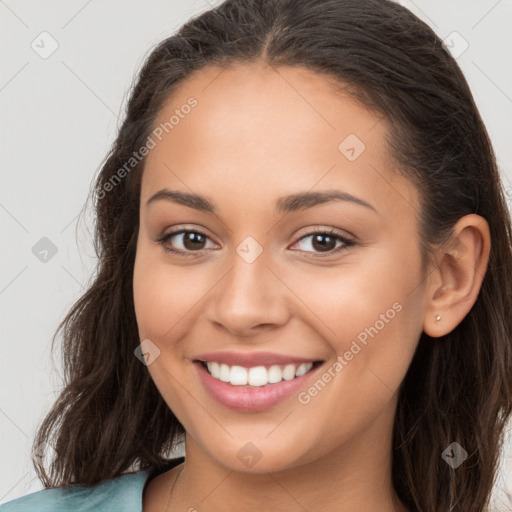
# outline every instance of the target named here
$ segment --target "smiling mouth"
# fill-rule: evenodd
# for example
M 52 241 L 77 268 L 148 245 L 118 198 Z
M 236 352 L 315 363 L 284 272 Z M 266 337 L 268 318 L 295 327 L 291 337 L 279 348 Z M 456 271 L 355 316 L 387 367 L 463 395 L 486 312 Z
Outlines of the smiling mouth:
M 236 386 L 255 387 L 265 386 L 269 384 L 277 384 L 283 381 L 290 381 L 302 376 L 311 371 L 323 363 L 323 361 L 313 361 L 305 363 L 292 363 L 281 365 L 262 365 L 250 367 L 246 367 L 237 365 L 230 365 L 213 361 L 208 361 L 196 360 L 196 362 L 201 364 L 214 379 Z

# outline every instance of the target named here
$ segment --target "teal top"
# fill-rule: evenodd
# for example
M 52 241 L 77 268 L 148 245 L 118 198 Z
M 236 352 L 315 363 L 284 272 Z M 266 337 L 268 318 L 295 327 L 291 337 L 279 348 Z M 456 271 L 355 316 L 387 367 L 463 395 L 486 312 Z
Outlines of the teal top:
M 44 489 L 21 497 L 0 505 L 0 512 L 143 512 L 142 501 L 144 487 L 152 478 L 184 461 L 183 457 L 173 460 L 171 465 L 162 471 L 156 471 L 146 470 L 133 473 L 128 473 L 93 486 L 85 486 L 76 484 L 63 488 Z

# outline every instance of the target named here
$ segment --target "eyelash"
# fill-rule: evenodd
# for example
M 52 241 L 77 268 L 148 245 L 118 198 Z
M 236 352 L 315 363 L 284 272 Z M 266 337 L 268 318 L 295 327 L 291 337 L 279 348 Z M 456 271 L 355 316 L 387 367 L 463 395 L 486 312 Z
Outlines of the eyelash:
M 340 248 L 340 247 L 327 253 L 313 253 L 320 257 L 325 257 L 342 252 L 355 245 L 356 245 L 356 242 L 338 234 L 333 230 L 324 229 L 318 228 L 306 234 L 299 239 L 294 244 L 301 241 L 306 238 L 319 234 L 327 235 L 340 241 L 345 245 Z M 188 257 L 194 253 L 200 253 L 206 249 L 195 251 L 184 251 L 175 249 L 166 245 L 166 242 L 174 236 L 185 233 L 192 233 L 197 234 L 209 239 L 208 236 L 200 231 L 189 229 L 181 229 L 164 235 L 157 239 L 156 242 L 161 245 L 164 250 L 182 257 Z M 309 253 L 310 251 L 303 251 Z

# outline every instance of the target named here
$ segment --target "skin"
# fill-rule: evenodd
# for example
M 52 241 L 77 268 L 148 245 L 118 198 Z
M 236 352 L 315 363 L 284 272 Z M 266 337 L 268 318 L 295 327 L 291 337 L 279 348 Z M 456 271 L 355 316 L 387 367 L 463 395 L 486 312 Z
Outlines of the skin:
M 409 366 L 422 330 L 434 338 L 449 333 L 463 319 L 475 302 L 488 261 L 490 238 L 487 222 L 476 214 L 461 218 L 455 228 L 452 247 L 437 249 L 435 271 L 422 272 L 418 227 L 419 197 L 414 185 L 396 173 L 385 143 L 388 124 L 346 95 L 336 92 L 327 78 L 302 68 L 270 68 L 258 62 L 223 69 L 206 68 L 189 77 L 164 105 L 154 126 L 165 121 L 192 96 L 199 102 L 148 155 L 141 186 L 140 224 L 133 281 L 135 308 L 141 341 L 149 338 L 161 352 L 147 368 L 161 394 L 186 430 L 186 463 L 151 480 L 144 490 L 144 512 L 165 511 L 174 484 L 169 510 L 230 511 L 329 511 L 406 510 L 394 497 L 391 481 L 391 437 L 399 387 Z M 364 329 L 374 325 L 396 302 L 403 307 L 324 388 L 305 405 L 295 395 L 266 410 L 245 414 L 217 403 L 202 386 L 192 360 L 202 352 L 224 350 L 243 352 L 267 351 L 324 360 L 325 368 L 332 367 Z M 301 211 L 278 214 L 273 210 L 276 198 L 296 192 L 341 189 L 371 204 L 376 211 L 351 202 L 333 201 Z M 204 195 L 219 207 L 216 215 L 164 200 L 146 206 L 147 199 L 163 188 Z M 155 239 L 178 228 L 197 229 L 208 237 L 199 251 L 180 234 L 166 244 L 189 253 L 184 258 L 167 252 Z M 329 256 L 313 245 L 314 236 L 299 240 L 316 228 L 335 229 L 337 234 L 356 240 L 356 244 L 339 252 L 342 242 L 328 246 Z M 337 147 L 350 134 L 356 134 L 367 148 L 352 162 Z M 260 257 L 248 264 L 235 250 L 248 235 L 263 248 Z M 249 469 L 237 458 L 237 452 L 249 441 L 261 452 L 261 459 Z

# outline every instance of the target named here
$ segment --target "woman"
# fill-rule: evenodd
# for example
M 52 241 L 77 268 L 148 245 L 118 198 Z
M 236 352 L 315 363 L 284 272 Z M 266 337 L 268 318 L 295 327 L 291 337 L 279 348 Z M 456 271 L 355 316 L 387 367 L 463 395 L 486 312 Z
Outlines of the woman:
M 511 225 L 491 144 L 462 72 L 432 30 L 401 5 L 382 0 L 229 0 L 191 20 L 150 54 L 131 94 L 124 123 L 96 181 L 98 273 L 92 285 L 63 321 L 67 385 L 42 425 L 34 444 L 36 468 L 47 489 L 7 503 L 1 510 L 164 510 L 383 511 L 485 511 L 488 505 L 505 424 L 511 415 L 512 391 L 511 321 L 512 297 Z M 184 434 L 186 458 L 169 459 L 169 453 Z M 41 455 L 52 446 L 56 455 L 47 469 Z

